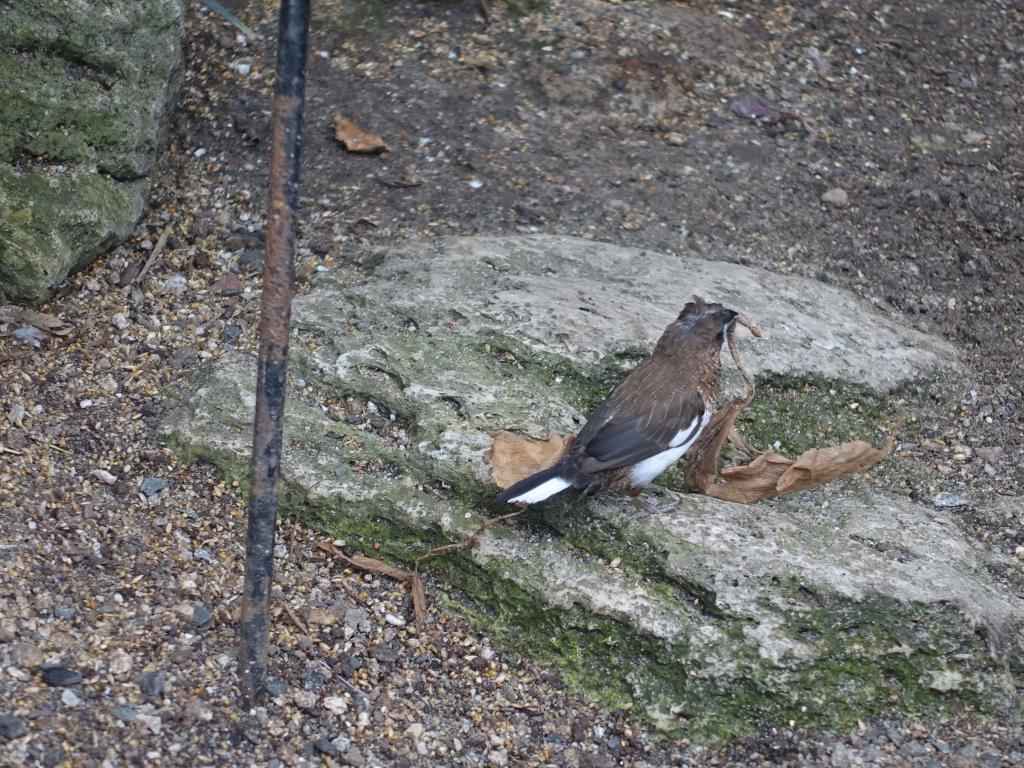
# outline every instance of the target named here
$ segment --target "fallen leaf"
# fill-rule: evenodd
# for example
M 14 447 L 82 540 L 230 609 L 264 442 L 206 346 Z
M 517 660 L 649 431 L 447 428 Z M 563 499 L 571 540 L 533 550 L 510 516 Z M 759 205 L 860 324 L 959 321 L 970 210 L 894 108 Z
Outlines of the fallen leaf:
M 864 441 L 853 441 L 830 447 L 808 449 L 795 460 L 771 451 L 761 454 L 748 464 L 727 466 L 720 472 L 724 482 L 708 486 L 703 492 L 707 495 L 729 501 L 751 503 L 766 498 L 793 493 L 822 485 L 844 475 L 863 472 L 886 458 L 892 450 L 895 437 L 891 435 L 881 450 Z
M 21 322 L 26 323 L 46 332 L 59 336 L 63 336 L 71 333 L 72 328 L 60 319 L 52 315 L 25 308 L 21 312 L 19 318 Z
M 885 447 L 878 449 L 864 441 L 854 441 L 822 449 L 814 448 L 803 453 L 778 481 L 776 488 L 780 494 L 787 494 L 824 484 L 842 475 L 862 472 L 883 460 L 891 451 L 893 439 L 891 435 Z
M 334 116 L 335 137 L 349 152 L 365 154 L 374 154 L 387 151 L 387 147 L 380 136 L 363 130 L 336 112 Z
M 793 460 L 774 452 L 768 452 L 758 456 L 748 464 L 723 467 L 721 474 L 726 482 L 710 485 L 702 492 L 706 495 L 728 501 L 740 503 L 749 503 L 778 495 L 777 486 L 778 481 L 793 464 Z
M 504 489 L 521 480 L 554 464 L 568 449 L 574 440 L 574 436 L 562 436 L 552 431 L 547 438 L 537 438 L 527 435 L 519 435 L 504 430 L 490 434 L 494 442 L 484 458 L 484 462 L 491 466 L 492 479 L 499 488 Z

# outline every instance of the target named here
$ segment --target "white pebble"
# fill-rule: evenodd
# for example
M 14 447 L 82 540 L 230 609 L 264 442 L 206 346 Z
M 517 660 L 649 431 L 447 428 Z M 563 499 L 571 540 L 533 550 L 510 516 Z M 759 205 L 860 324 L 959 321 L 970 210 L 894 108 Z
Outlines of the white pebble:
M 90 474 L 108 485 L 114 484 L 117 480 L 117 476 L 103 469 L 93 469 Z
M 61 696 L 61 700 L 67 707 L 76 707 L 82 702 L 76 693 L 71 689 L 65 689 Z
M 111 321 L 116 328 L 123 330 L 130 325 L 130 321 L 127 316 L 121 313 L 117 313 L 112 316 Z
M 330 697 L 325 697 L 322 704 L 325 709 L 337 715 L 342 715 L 348 710 L 348 702 L 344 697 L 336 696 L 328 696 Z
M 390 624 L 398 627 L 405 626 L 406 622 L 404 618 L 401 617 L 394 614 L 389 613 L 385 615 L 385 620 Z

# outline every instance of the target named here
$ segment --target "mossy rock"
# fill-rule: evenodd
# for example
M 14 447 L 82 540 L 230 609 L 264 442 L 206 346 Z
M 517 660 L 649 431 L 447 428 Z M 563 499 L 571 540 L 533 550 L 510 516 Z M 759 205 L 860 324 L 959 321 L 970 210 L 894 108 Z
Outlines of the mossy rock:
M 90 4 L 53 0 L 28 3 L 0 0 L 0 113 L 6 117 L 0 126 L 0 289 L 14 299 L 36 303 L 46 298 L 68 273 L 83 266 L 127 235 L 142 211 L 146 188 L 145 177 L 151 172 L 181 80 L 184 11 L 180 0 L 120 0 L 103 4 L 102 13 Z
M 1009 584 L 1020 565 L 987 551 L 958 528 L 949 513 L 855 482 L 750 506 L 661 490 L 676 510 L 636 520 L 634 501 L 610 495 L 586 500 L 559 499 L 486 533 L 475 548 L 432 560 L 428 570 L 449 587 L 445 601 L 487 627 L 498 639 L 556 667 L 566 680 L 615 707 L 633 707 L 672 736 L 717 741 L 773 724 L 839 728 L 879 712 L 938 714 L 954 705 L 992 714 L 1014 710 L 1022 678 L 1024 599 Z M 943 342 L 911 332 L 858 301 L 819 284 L 728 264 L 681 262 L 669 257 L 567 238 L 454 239 L 383 253 L 368 276 L 332 275 L 296 302 L 291 381 L 297 384 L 288 405 L 283 468 L 288 512 L 361 550 L 407 563 L 429 547 L 462 539 L 491 514 L 494 489 L 483 457 L 494 429 L 573 432 L 608 387 L 645 352 L 685 299 L 696 290 L 744 311 L 765 328 L 767 351 L 747 342 L 743 355 L 772 398 L 785 399 L 788 385 L 835 393 L 836 401 L 808 410 L 801 431 L 832 423 L 835 436 L 856 434 L 889 408 L 889 398 L 956 371 L 956 356 Z M 231 353 L 202 374 L 187 402 L 163 427 L 183 455 L 212 461 L 244 481 L 250 445 L 255 363 Z M 339 418 L 332 408 L 347 396 L 374 403 L 375 414 L 404 437 Z M 860 423 L 844 423 L 850 395 L 866 400 Z M 887 362 L 885 349 L 902 351 Z

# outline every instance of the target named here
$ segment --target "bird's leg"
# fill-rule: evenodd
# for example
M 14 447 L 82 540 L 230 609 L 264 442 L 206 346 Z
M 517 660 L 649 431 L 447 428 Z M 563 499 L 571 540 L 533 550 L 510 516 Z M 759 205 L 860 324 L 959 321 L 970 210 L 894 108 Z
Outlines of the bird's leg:
M 673 500 L 660 504 L 655 499 L 638 496 L 637 503 L 642 510 L 629 518 L 628 522 L 633 522 L 655 514 L 661 514 L 673 511 L 679 507 L 679 500 Z M 653 492 L 644 496 L 651 496 L 660 495 Z

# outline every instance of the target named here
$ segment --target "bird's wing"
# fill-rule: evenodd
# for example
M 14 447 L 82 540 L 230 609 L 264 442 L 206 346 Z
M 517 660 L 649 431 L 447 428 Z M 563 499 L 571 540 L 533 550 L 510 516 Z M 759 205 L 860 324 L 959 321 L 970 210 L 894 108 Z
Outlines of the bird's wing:
M 608 397 L 596 411 L 578 435 L 574 449 L 580 457 L 580 470 L 589 473 L 629 466 L 689 441 L 701 431 L 706 406 L 703 397 L 694 389 L 683 387 L 666 388 L 664 376 L 651 365 L 633 370 Z

